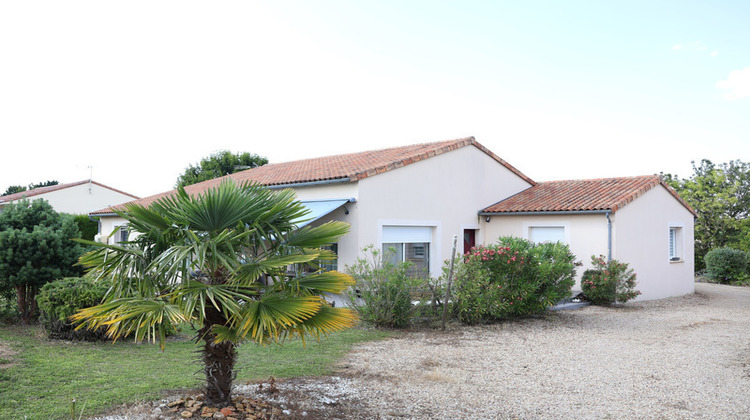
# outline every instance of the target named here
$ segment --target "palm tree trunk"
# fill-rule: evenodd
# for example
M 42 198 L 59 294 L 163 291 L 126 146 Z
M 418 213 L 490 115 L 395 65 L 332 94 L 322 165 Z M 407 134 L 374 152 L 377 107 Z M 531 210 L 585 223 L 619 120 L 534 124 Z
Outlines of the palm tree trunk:
M 205 404 L 216 407 L 223 407 L 231 405 L 231 386 L 235 377 L 234 366 L 236 359 L 236 348 L 234 343 L 227 341 L 219 343 L 215 342 L 215 335 L 211 330 L 213 325 L 221 325 L 226 322 L 222 314 L 214 308 L 209 308 L 207 312 L 203 328 L 199 331 L 199 335 L 203 340 L 202 358 L 204 363 L 204 372 L 206 380 L 204 387 Z
M 231 405 L 231 390 L 232 382 L 235 377 L 234 366 L 236 358 L 236 352 L 234 344 L 230 342 L 215 343 L 212 337 L 204 337 L 205 344 L 202 353 L 203 353 L 204 371 L 206 379 L 204 392 L 206 404 L 217 407 L 223 407 Z

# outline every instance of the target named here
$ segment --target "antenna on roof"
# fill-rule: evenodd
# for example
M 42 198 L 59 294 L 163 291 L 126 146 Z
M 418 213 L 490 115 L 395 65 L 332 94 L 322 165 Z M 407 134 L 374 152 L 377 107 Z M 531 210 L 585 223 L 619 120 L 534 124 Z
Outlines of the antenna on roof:
M 92 192 L 92 185 L 93 169 L 93 165 L 88 165 L 90 166 L 87 166 L 90 172 L 89 181 L 89 193 L 91 196 Z

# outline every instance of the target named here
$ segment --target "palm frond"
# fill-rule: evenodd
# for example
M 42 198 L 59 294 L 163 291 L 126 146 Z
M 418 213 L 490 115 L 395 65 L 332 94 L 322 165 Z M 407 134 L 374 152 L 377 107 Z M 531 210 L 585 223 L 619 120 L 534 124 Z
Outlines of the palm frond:
M 261 275 L 275 272 L 290 265 L 307 263 L 315 260 L 319 258 L 319 250 L 304 250 L 304 251 L 287 255 L 265 256 L 251 260 L 247 260 L 238 268 L 235 279 L 238 283 L 248 284 L 257 280 Z
M 267 340 L 277 341 L 281 333 L 315 315 L 323 304 L 322 299 L 317 296 L 294 296 L 286 294 L 266 294 L 256 301 L 248 302 L 237 319 L 237 326 L 243 339 L 249 335 L 252 340 L 262 344 Z
M 294 247 L 317 248 L 337 241 L 342 236 L 348 233 L 350 229 L 350 225 L 345 222 L 335 221 L 331 221 L 315 227 L 307 226 L 293 232 L 289 236 L 285 238 L 285 245 Z
M 180 288 L 173 293 L 174 297 L 183 313 L 195 319 L 199 322 L 202 322 L 206 315 L 207 304 L 209 305 L 222 313 L 227 320 L 241 311 L 241 306 L 239 302 L 248 301 L 255 299 L 258 293 L 257 287 L 244 287 L 235 285 L 223 284 L 208 285 L 195 280 L 189 280 Z
M 180 310 L 177 306 L 164 299 L 146 299 L 136 297 L 115 299 L 93 307 L 82 309 L 72 316 L 70 320 L 81 323 L 75 328 L 106 328 L 108 336 L 115 340 L 132 334 L 136 341 L 148 340 L 154 342 L 158 337 L 162 350 L 164 346 L 164 341 L 166 337 L 166 325 L 174 327 L 189 320 Z
M 334 332 L 340 331 L 354 327 L 358 321 L 357 313 L 353 310 L 348 308 L 335 308 L 328 305 L 323 305 L 315 315 L 305 320 L 288 331 L 288 334 L 297 334 L 304 340 L 305 335 L 310 335 L 319 340 L 322 335 L 327 335 Z
M 320 295 L 318 294 L 328 293 L 339 294 L 356 283 L 350 275 L 336 271 L 330 271 L 328 272 L 320 272 L 313 274 L 292 279 L 288 282 L 292 288 L 311 294 Z

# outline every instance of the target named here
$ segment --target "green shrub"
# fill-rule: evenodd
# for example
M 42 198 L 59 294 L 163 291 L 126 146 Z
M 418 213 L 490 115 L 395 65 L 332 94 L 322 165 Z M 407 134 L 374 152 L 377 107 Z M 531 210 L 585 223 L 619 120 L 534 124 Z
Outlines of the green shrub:
M 412 265 L 407 262 L 399 264 L 394 264 L 381 252 L 370 245 L 362 250 L 366 257 L 358 258 L 354 266 L 347 266 L 346 271 L 355 279 L 356 284 L 343 295 L 349 306 L 357 311 L 361 320 L 383 327 L 404 327 L 409 325 L 415 313 L 416 306 L 412 304 L 413 297 L 420 294 L 420 290 L 425 283 L 424 279 L 410 277 L 408 273 Z
M 481 322 L 542 313 L 558 302 L 570 296 L 571 289 L 574 284 L 575 270 L 575 257 L 570 251 L 567 245 L 559 243 L 534 244 L 524 239 L 511 237 L 502 237 L 497 244 L 472 248 L 457 265 L 452 295 L 452 311 L 461 322 L 472 324 Z
M 604 256 L 592 256 L 592 261 L 593 269 L 586 270 L 582 276 L 581 284 L 582 290 L 587 299 L 591 302 L 598 305 L 605 305 L 613 303 L 623 303 L 640 295 L 642 293 L 635 289 L 636 283 L 636 274 L 629 267 L 627 263 L 623 263 L 613 259 L 607 262 Z
M 706 275 L 709 279 L 726 284 L 735 281 L 742 281 L 748 279 L 748 263 L 749 257 L 747 253 L 743 251 L 727 247 L 711 249 L 704 257 L 706 264 Z
M 78 310 L 97 305 L 103 300 L 108 288 L 101 283 L 96 283 L 87 278 L 71 277 L 47 283 L 41 288 L 37 297 L 37 302 L 40 312 L 40 321 L 43 325 L 49 337 L 58 339 L 95 341 L 106 339 L 105 330 L 94 331 L 83 329 L 75 331 L 75 325 L 71 324 L 67 319 Z
M 98 233 L 99 226 L 98 225 L 98 221 L 90 219 L 88 215 L 74 215 L 74 220 L 78 226 L 80 233 L 82 239 L 93 241 L 95 237 Z
M 10 324 L 16 322 L 18 319 L 18 312 L 17 303 L 15 295 L 7 295 L 7 296 L 0 294 L 0 323 Z

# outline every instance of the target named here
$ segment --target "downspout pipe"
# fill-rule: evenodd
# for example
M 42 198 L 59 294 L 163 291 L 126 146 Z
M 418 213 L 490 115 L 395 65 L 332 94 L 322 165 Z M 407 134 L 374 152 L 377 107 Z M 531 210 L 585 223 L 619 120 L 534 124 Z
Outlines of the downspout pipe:
M 607 221 L 608 239 L 608 262 L 611 261 L 612 257 L 612 222 L 610 216 L 612 211 L 608 211 L 605 213 Z

